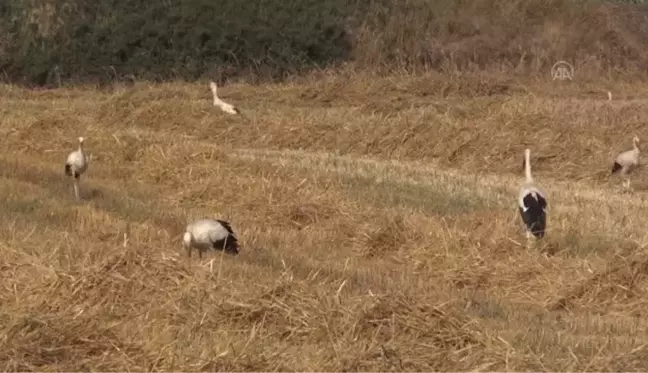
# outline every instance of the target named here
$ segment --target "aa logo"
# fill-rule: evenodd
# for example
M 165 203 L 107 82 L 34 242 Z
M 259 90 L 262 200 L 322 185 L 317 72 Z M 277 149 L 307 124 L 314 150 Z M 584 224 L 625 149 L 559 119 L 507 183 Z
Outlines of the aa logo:
M 572 80 L 574 72 L 573 66 L 569 63 L 565 61 L 558 61 L 552 66 L 551 70 L 552 80 Z

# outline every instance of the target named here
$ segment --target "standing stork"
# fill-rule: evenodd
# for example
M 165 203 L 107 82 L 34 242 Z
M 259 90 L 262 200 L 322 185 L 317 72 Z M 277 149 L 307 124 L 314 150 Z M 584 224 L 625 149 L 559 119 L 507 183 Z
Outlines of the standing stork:
M 530 149 L 525 149 L 525 157 L 524 162 L 526 179 L 520 190 L 518 201 L 520 215 L 526 227 L 527 244 L 529 244 L 533 235 L 538 239 L 542 238 L 545 234 L 547 218 L 546 209 L 548 205 L 546 197 L 544 193 L 535 183 L 531 173 L 530 156 Z
M 630 187 L 630 179 L 626 175 L 633 169 L 639 165 L 639 156 L 640 152 L 638 147 L 639 139 L 637 136 L 634 136 L 633 141 L 633 149 L 622 152 L 615 158 L 611 172 L 612 174 L 616 173 L 620 171 L 622 176 L 626 177 L 626 181 L 624 182 L 624 186 L 629 189 Z
M 220 107 L 221 110 L 230 114 L 240 114 L 240 112 L 237 108 L 230 104 L 223 101 L 218 97 L 217 92 L 217 86 L 215 82 L 211 81 L 210 84 L 210 88 L 212 92 L 213 96 L 213 105 L 216 106 Z
M 198 249 L 200 259 L 204 251 L 212 249 L 222 251 L 224 250 L 227 254 L 235 255 L 239 253 L 239 247 L 237 238 L 228 222 L 216 219 L 201 219 L 189 224 L 186 228 L 183 238 L 183 245 L 190 258 L 193 247 Z
M 75 197 L 77 201 L 80 199 L 79 186 L 80 177 L 87 169 L 89 161 L 89 157 L 85 154 L 84 149 L 84 140 L 83 136 L 78 138 L 79 144 L 78 149 L 70 153 L 67 158 L 65 165 L 65 175 L 73 177 L 73 181 Z

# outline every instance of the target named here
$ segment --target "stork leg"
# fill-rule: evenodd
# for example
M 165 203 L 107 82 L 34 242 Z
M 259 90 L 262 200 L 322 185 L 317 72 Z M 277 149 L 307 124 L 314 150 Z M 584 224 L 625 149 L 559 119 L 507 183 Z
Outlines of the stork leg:
M 526 236 L 527 244 L 527 248 L 532 248 L 533 244 L 533 237 L 532 233 L 528 230 L 526 230 Z
M 75 178 L 73 181 L 74 191 L 76 200 L 78 201 L 80 200 L 79 185 L 79 180 Z
M 623 186 L 623 187 L 625 191 L 629 191 L 630 189 L 630 179 L 628 175 L 629 169 L 629 167 L 625 166 L 621 169 L 620 175 L 621 173 L 621 177 L 624 179 Z

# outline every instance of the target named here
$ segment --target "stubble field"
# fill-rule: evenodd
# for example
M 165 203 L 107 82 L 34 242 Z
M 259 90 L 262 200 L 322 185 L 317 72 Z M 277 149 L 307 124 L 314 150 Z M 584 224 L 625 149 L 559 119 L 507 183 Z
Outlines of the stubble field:
M 341 75 L 278 85 L 220 87 L 221 98 L 238 106 L 245 116 L 231 116 L 212 107 L 208 84 L 144 84 L 107 91 L 78 88 L 32 91 L 10 86 L 0 86 L 0 200 L 0 367 L 4 370 L 75 371 L 81 370 L 272 371 L 278 370 L 339 371 L 648 370 L 648 183 L 642 168 L 632 176 L 633 193 L 623 192 L 620 179 L 609 175 L 613 155 L 631 147 L 634 134 L 648 142 L 648 90 L 640 83 L 592 81 L 564 83 L 484 75 L 397 77 Z M 549 235 L 533 249 L 527 249 L 515 199 L 523 178 L 522 161 L 524 148 L 531 147 L 534 176 L 549 194 Z M 189 260 L 180 245 L 186 223 L 201 216 L 229 219 L 242 245 L 236 257 L 214 253 Z M 77 136 L 84 136 L 92 161 L 81 182 L 82 201 L 77 203 L 63 167 L 66 155 L 77 147 Z

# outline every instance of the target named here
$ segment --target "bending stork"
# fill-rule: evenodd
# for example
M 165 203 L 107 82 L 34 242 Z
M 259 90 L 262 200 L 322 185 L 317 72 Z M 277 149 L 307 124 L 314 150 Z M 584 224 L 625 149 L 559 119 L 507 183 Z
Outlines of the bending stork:
M 614 161 L 613 166 L 611 172 L 613 174 L 619 172 L 622 176 L 626 177 L 626 181 L 624 182 L 624 186 L 629 189 L 630 185 L 630 179 L 626 175 L 635 168 L 639 165 L 639 156 L 640 152 L 638 147 L 639 139 L 637 136 L 634 136 L 633 141 L 633 149 L 625 151 L 617 155 Z
M 201 259 L 203 252 L 211 249 L 215 250 L 224 251 L 229 254 L 234 255 L 239 254 L 239 247 L 237 238 L 228 222 L 216 219 L 201 219 L 189 224 L 186 228 L 183 238 L 183 245 L 190 257 L 193 248 L 197 248 Z

